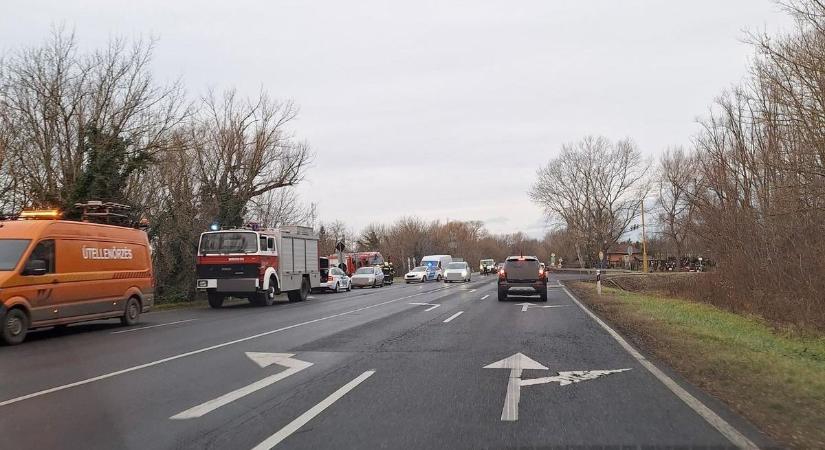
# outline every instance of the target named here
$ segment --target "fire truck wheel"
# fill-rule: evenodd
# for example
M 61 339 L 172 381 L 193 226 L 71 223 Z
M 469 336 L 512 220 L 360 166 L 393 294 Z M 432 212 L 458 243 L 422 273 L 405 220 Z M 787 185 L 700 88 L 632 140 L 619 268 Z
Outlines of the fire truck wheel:
M 302 281 L 301 288 L 298 290 L 289 291 L 288 298 L 290 302 L 300 302 L 305 300 L 308 296 L 310 290 L 310 286 L 308 278 L 303 278 Z
M 260 292 L 256 294 L 254 303 L 259 306 L 271 306 L 274 302 L 276 294 L 276 281 L 274 277 L 271 277 L 269 281 L 269 287 L 266 291 Z
M 217 309 L 222 307 L 225 297 L 217 292 L 207 292 L 207 296 L 210 307 Z

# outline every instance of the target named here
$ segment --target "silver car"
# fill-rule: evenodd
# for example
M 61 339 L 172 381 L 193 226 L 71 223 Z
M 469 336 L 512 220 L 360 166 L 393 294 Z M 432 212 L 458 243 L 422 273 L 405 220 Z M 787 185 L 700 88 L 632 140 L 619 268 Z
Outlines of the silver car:
M 471 281 L 471 268 L 467 262 L 453 262 L 446 265 L 444 272 L 444 282 L 446 283 L 460 281 L 467 282 Z
M 351 286 L 355 288 L 361 288 L 370 286 L 374 288 L 377 287 L 382 287 L 384 283 L 384 274 L 380 267 L 362 267 L 357 269 L 351 278 Z
M 428 268 L 424 266 L 419 266 L 414 268 L 406 274 L 404 278 L 406 283 L 408 284 L 412 282 L 425 282 L 429 279 Z

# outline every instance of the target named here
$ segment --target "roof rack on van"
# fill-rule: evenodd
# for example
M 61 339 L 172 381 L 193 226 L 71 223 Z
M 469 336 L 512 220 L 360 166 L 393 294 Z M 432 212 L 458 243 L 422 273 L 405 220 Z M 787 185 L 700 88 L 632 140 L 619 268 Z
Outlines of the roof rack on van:
M 130 205 L 126 205 L 112 202 L 104 202 L 97 200 L 91 200 L 84 203 L 77 203 L 73 206 L 82 210 L 81 221 L 87 222 L 114 225 L 127 226 L 131 227 L 135 225 L 128 214 L 131 209 Z

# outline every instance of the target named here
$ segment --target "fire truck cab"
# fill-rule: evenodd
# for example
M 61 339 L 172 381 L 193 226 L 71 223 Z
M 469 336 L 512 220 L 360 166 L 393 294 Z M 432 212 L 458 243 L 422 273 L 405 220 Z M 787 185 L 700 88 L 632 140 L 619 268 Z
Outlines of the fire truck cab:
M 311 227 L 289 226 L 271 230 L 233 229 L 205 232 L 200 237 L 197 260 L 197 290 L 206 293 L 211 308 L 220 308 L 227 296 L 246 298 L 254 304 L 265 306 L 272 305 L 277 294 L 286 293 L 290 302 L 304 301 L 312 289 L 320 287 L 320 275 L 318 251 L 318 238 Z

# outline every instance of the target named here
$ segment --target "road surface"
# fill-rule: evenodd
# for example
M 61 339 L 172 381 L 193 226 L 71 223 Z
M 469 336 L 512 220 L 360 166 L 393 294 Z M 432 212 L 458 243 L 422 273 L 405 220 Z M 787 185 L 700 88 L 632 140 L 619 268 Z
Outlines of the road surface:
M 65 330 L 33 332 L 21 346 L 0 348 L 0 430 L 3 448 L 117 449 L 390 448 L 486 448 L 573 445 L 701 446 L 708 447 L 767 445 L 763 437 L 746 422 L 666 370 L 662 371 L 622 342 L 577 303 L 560 284 L 557 275 L 549 280 L 549 300 L 545 305 L 533 297 L 497 302 L 494 278 L 475 276 L 470 284 L 403 284 L 338 294 L 314 294 L 304 303 L 282 303 L 266 308 L 242 305 L 220 309 L 186 309 L 145 314 L 140 325 L 124 328 L 112 322 L 77 324 Z

